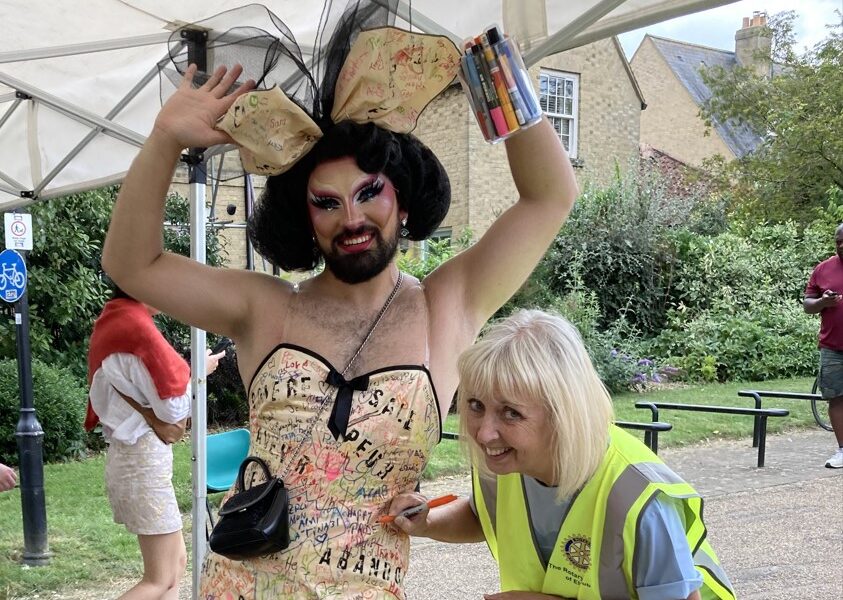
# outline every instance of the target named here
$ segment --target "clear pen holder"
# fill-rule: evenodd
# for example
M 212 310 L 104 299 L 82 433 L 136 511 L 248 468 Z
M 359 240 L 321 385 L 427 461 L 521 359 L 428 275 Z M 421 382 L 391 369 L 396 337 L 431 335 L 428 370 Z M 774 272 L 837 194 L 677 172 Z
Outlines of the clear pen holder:
M 465 50 L 461 60 L 460 80 L 485 140 L 491 143 L 497 143 L 541 121 L 542 113 L 530 75 L 523 62 L 519 49 L 512 39 L 502 35 L 497 27 L 492 26 L 479 36 L 465 42 Z

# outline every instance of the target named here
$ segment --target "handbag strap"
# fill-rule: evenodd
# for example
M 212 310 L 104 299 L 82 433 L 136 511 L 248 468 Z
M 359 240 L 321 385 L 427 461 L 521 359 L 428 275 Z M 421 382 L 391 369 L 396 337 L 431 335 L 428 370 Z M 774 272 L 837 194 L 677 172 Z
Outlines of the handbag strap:
M 256 456 L 250 455 L 243 460 L 239 468 L 237 479 L 237 485 L 241 491 L 245 491 L 245 473 L 249 464 L 254 463 L 259 465 L 263 471 L 267 481 L 271 479 L 269 467 L 264 460 Z
M 342 372 L 342 376 L 346 373 L 355 361 L 370 338 L 394 299 L 402 284 L 403 278 L 403 272 L 399 271 L 398 277 L 395 285 L 353 356 Z M 311 421 L 307 435 L 303 436 L 297 445 L 292 458 L 288 460 L 283 473 L 280 478 L 283 482 L 299 454 L 306 440 L 311 437 L 316 424 L 321 419 L 328 402 L 323 401 L 319 410 Z M 237 483 L 241 491 L 245 491 L 245 471 L 249 464 L 253 462 L 260 465 L 268 482 L 271 477 L 268 465 L 260 458 L 256 456 L 248 456 L 241 464 L 238 472 Z
M 364 338 L 354 354 L 342 372 L 343 377 L 360 355 L 363 348 L 369 340 L 396 296 L 403 282 L 403 273 L 399 270 L 398 277 L 395 285 L 367 332 Z M 326 400 L 321 405 L 317 415 L 312 419 L 307 435 L 302 437 L 297 445 L 293 457 L 288 462 L 281 477 L 282 481 L 286 477 L 299 454 L 305 441 L 311 436 L 316 424 L 321 418 L 328 403 Z
M 340 374 L 344 377 L 358 357 L 366 344 L 381 321 L 401 287 L 403 279 L 403 273 L 399 269 L 398 277 L 395 285 L 385 302 L 356 351 Z

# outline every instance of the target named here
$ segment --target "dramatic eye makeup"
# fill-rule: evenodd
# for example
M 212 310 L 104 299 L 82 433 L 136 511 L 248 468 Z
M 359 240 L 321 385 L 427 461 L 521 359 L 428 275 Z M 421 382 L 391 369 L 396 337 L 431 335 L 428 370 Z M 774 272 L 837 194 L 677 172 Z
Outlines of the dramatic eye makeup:
M 378 177 L 364 186 L 358 193 L 355 198 L 355 202 L 365 202 L 379 195 L 384 190 L 384 180 Z
M 336 199 L 326 196 L 317 196 L 313 194 L 309 194 L 309 202 L 318 209 L 329 211 L 339 208 L 340 204 Z
M 378 196 L 383 190 L 385 186 L 384 180 L 378 176 L 363 184 L 363 186 L 354 194 L 354 203 L 364 203 Z M 330 196 L 322 196 L 312 193 L 308 193 L 308 200 L 314 207 L 321 210 L 330 211 L 340 208 L 341 202 L 337 198 Z

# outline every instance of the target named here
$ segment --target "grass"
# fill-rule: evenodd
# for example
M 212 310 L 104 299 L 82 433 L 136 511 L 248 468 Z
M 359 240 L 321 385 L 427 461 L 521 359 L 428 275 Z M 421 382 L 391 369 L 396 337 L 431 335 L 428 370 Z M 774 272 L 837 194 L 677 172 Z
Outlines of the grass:
M 49 567 L 27 568 L 19 564 L 23 543 L 22 524 L 19 488 L 0 495 L 0 600 L 28 597 L 53 590 L 95 587 L 108 590 L 108 581 L 140 577 L 141 560 L 135 537 L 127 533 L 124 527 L 114 524 L 104 490 L 104 455 L 98 455 L 83 461 L 45 465 L 45 480 L 49 546 L 53 555 Z M 741 406 L 753 406 L 750 399 L 737 397 L 737 391 L 743 389 L 772 389 L 784 391 L 810 391 L 811 379 L 801 378 L 766 382 L 758 384 L 744 383 L 714 384 L 652 391 L 645 394 L 620 394 L 614 400 L 618 420 L 650 421 L 649 411 L 633 408 L 636 401 L 644 400 Z M 676 446 L 717 438 L 751 437 L 753 418 L 717 414 L 668 411 L 662 414 L 662 419 L 673 424 L 673 430 L 660 435 L 660 447 Z M 462 472 L 467 468 L 457 441 L 444 440 L 436 449 L 424 475 L 427 479 Z M 189 513 L 191 502 L 191 450 L 188 441 L 174 445 L 174 479 L 179 505 L 183 513 Z M 769 432 L 814 426 L 808 402 L 769 399 L 764 407 L 782 407 L 790 410 L 790 417 L 769 419 Z M 456 415 L 448 415 L 445 431 L 458 431 Z

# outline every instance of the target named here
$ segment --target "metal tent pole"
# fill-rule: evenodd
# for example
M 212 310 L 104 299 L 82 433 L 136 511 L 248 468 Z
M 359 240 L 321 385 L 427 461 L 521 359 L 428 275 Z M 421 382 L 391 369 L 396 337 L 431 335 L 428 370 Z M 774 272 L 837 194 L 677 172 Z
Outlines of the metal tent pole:
M 206 550 L 205 527 L 205 505 L 207 497 L 206 474 L 207 397 L 206 376 L 206 331 L 191 326 L 191 374 L 193 395 L 191 436 L 192 446 L 192 472 L 193 494 L 192 519 L 192 598 L 197 599 L 202 566 Z M 185 158 L 189 171 L 190 237 L 191 258 L 204 264 L 206 260 L 206 223 L 205 206 L 206 184 L 206 166 L 203 148 L 191 148 Z M 188 46 L 188 62 L 196 64 L 200 71 L 207 71 L 207 31 L 183 30 L 182 35 Z

